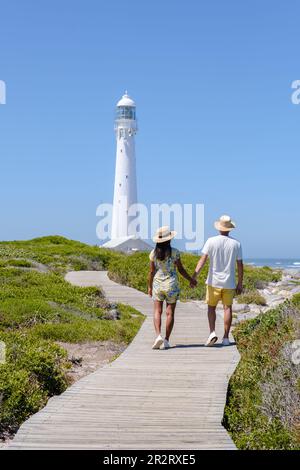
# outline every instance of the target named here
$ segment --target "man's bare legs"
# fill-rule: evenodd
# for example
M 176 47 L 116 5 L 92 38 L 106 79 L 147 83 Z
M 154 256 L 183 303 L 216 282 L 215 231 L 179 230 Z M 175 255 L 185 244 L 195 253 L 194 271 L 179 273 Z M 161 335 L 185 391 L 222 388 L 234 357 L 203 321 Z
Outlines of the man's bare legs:
M 208 306 L 208 319 L 210 331 L 210 333 L 213 333 L 215 331 L 216 315 L 216 307 L 212 306 Z
M 161 335 L 161 317 L 163 309 L 163 303 L 164 302 L 155 300 L 154 303 L 154 325 L 157 336 L 160 335 Z
M 224 309 L 224 338 L 228 338 L 232 322 L 232 306 L 228 306 L 224 305 L 223 307 Z M 210 332 L 211 333 L 215 331 L 216 315 L 216 307 L 208 306 L 208 317 Z
M 176 304 L 176 302 L 171 304 L 169 303 L 167 303 L 166 314 L 166 335 L 165 337 L 169 342 L 169 338 L 171 334 L 174 324 L 174 319 Z
M 224 338 L 228 338 L 232 321 L 232 306 L 228 306 L 224 305 Z

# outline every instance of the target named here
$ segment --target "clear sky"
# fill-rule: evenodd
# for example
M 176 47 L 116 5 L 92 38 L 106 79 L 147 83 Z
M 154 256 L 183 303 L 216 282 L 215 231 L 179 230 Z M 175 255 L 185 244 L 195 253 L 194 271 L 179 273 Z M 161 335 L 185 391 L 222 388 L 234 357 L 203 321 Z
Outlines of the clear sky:
M 47 234 L 59 234 L 91 243 L 97 243 L 95 210 L 98 203 L 112 201 L 115 158 L 115 140 L 113 130 L 114 106 L 125 90 L 136 100 L 139 125 L 137 140 L 137 161 L 139 200 L 145 203 L 204 203 L 206 212 L 206 237 L 215 234 L 211 224 L 221 213 L 230 213 L 239 226 L 235 236 L 242 240 L 246 257 L 300 257 L 299 177 L 299 145 L 300 107 L 291 103 L 291 83 L 299 78 L 300 6 L 298 1 L 277 2 L 266 0 L 221 0 L 215 1 L 185 0 L 120 1 L 82 0 L 0 1 L 0 77 L 7 85 L 7 105 L 0 105 L 1 213 L 1 239 L 26 239 Z

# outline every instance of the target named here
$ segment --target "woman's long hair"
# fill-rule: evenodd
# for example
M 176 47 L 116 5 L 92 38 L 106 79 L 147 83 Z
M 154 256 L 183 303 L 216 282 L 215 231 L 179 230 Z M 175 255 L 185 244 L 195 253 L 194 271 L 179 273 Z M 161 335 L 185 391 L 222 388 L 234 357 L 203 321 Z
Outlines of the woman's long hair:
M 170 240 L 167 241 L 159 243 L 156 243 L 155 251 L 154 253 L 156 258 L 161 261 L 171 257 L 171 245 Z

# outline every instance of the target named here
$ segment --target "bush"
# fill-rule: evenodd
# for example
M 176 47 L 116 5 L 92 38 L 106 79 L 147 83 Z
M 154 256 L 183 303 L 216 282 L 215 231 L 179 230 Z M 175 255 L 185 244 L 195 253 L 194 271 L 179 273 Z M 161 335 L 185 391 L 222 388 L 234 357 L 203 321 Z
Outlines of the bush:
M 276 396 L 279 377 L 294 390 L 284 390 L 287 396 L 297 393 L 295 381 L 287 381 L 286 374 L 287 368 L 282 366 L 286 360 L 284 352 L 286 344 L 293 340 L 300 316 L 300 310 L 293 304 L 287 302 L 281 306 L 258 316 L 254 319 L 240 323 L 234 330 L 234 336 L 241 355 L 240 363 L 230 380 L 224 416 L 224 425 L 230 433 L 239 449 L 300 449 L 299 436 L 295 427 L 287 426 L 287 420 L 282 418 L 282 400 L 277 403 L 273 399 L 272 415 L 267 411 L 270 404 L 270 389 Z
M 118 305 L 118 309 L 121 313 L 121 317 L 119 321 L 103 320 L 87 320 L 78 318 L 68 323 L 64 322 L 57 323 L 39 324 L 32 328 L 31 333 L 34 337 L 57 341 L 62 341 L 76 343 L 87 341 L 102 341 L 111 340 L 117 342 L 124 342 L 129 343 L 138 331 L 144 318 L 139 312 L 128 306 Z M 135 312 L 133 317 L 132 312 Z
M 145 293 L 147 292 L 147 284 L 149 268 L 149 253 L 141 252 L 125 256 L 121 258 L 116 258 L 110 261 L 109 266 L 109 277 L 113 280 L 122 284 L 130 286 L 139 290 Z M 205 294 L 205 279 L 207 275 L 207 268 L 206 266 L 198 279 L 198 285 L 195 289 L 191 289 L 188 282 L 179 273 L 178 275 L 181 292 L 180 296 L 181 300 L 194 299 L 202 299 Z M 192 275 L 198 261 L 199 257 L 184 252 L 181 256 L 182 263 L 189 274 Z
M 254 304 L 263 306 L 267 305 L 266 300 L 260 293 L 258 290 L 247 290 L 237 297 L 237 302 L 241 304 L 243 303 L 245 304 L 249 304 L 253 303 Z
M 149 253 L 135 253 L 135 254 L 119 256 L 110 260 L 108 269 L 109 271 L 109 277 L 113 280 L 122 284 L 130 286 L 146 293 L 147 291 L 147 283 L 149 267 Z M 269 282 L 278 282 L 281 278 L 282 274 L 267 267 L 259 268 L 249 266 L 245 266 L 245 270 L 244 285 L 249 299 L 259 305 L 265 305 L 265 299 L 257 293 L 257 289 L 265 285 Z M 180 300 L 196 299 L 200 300 L 205 298 L 206 287 L 205 282 L 207 277 L 208 267 L 208 263 L 201 273 L 198 279 L 198 284 L 195 289 L 191 289 L 188 282 L 179 274 L 179 280 L 181 291 Z M 193 274 L 200 256 L 187 253 L 181 253 L 181 259 L 183 264 L 189 274 Z
M 119 254 L 107 249 L 89 245 L 59 236 L 47 236 L 25 241 L 0 242 L 0 255 L 2 266 L 7 265 L 30 267 L 36 262 L 40 263 L 57 272 L 64 273 L 70 270 L 76 270 L 85 269 L 92 270 L 107 269 L 110 260 L 122 256 Z
M 256 267 L 245 265 L 244 268 L 245 273 L 244 280 L 244 285 L 245 289 L 250 290 L 262 289 L 270 282 L 279 282 L 282 277 L 282 271 L 277 271 L 272 269 L 268 267 Z
M 23 370 L 16 370 L 12 367 L 1 365 L 0 370 L 0 438 L 4 439 L 7 436 L 17 431 L 20 424 L 24 421 L 32 414 L 38 411 L 47 402 L 47 395 L 41 388 L 36 378 L 31 375 L 29 371 Z
M 0 437 L 9 432 L 15 431 L 19 425 L 33 413 L 39 410 L 46 402 L 49 397 L 62 392 L 67 386 L 66 370 L 68 365 L 66 358 L 66 352 L 55 344 L 45 341 L 36 339 L 21 332 L 13 332 L 3 333 L 0 333 L 0 340 L 6 344 L 6 363 L 0 366 L 0 395 L 1 399 L 0 414 Z
M 0 242 L 0 314 L 0 340 L 5 342 L 7 349 L 7 362 L 0 366 L 0 438 L 14 433 L 22 422 L 45 405 L 49 397 L 60 393 L 66 389 L 69 363 L 66 358 L 66 353 L 55 341 L 77 342 L 110 340 L 128 343 L 133 339 L 144 319 L 143 315 L 128 306 L 117 305 L 121 318 L 115 321 L 103 319 L 109 305 L 97 287 L 84 288 L 73 286 L 64 280 L 62 273 L 69 269 L 98 269 L 107 266 L 109 261 L 122 255 L 56 236 L 40 238 L 26 242 Z M 40 262 L 46 266 L 42 273 L 31 269 L 32 265 L 35 269 Z

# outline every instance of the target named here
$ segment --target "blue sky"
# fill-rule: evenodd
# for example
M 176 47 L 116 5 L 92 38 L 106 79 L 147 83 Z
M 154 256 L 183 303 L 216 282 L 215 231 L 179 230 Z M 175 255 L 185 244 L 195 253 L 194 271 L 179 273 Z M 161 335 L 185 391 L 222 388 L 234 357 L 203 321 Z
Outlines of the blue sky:
M 98 203 L 112 201 L 115 158 L 113 122 L 115 104 L 126 89 L 136 101 L 139 126 L 137 141 L 137 165 L 140 202 L 147 203 L 205 203 L 206 237 L 215 234 L 211 224 L 221 213 L 230 213 L 239 226 L 235 236 L 243 241 L 245 257 L 300 257 L 299 242 L 300 225 L 299 208 L 299 139 L 300 107 L 291 103 L 291 82 L 300 78 L 299 57 L 300 30 L 299 26 L 300 2 L 246 1 L 143 1 L 55 0 L 42 2 L 30 0 L 24 1 L 1 2 L 0 57 L 0 78 L 7 84 L 7 105 L 0 105 L 1 213 L 1 239 L 25 239 L 48 234 L 59 234 L 91 243 L 97 243 L 95 210 Z

